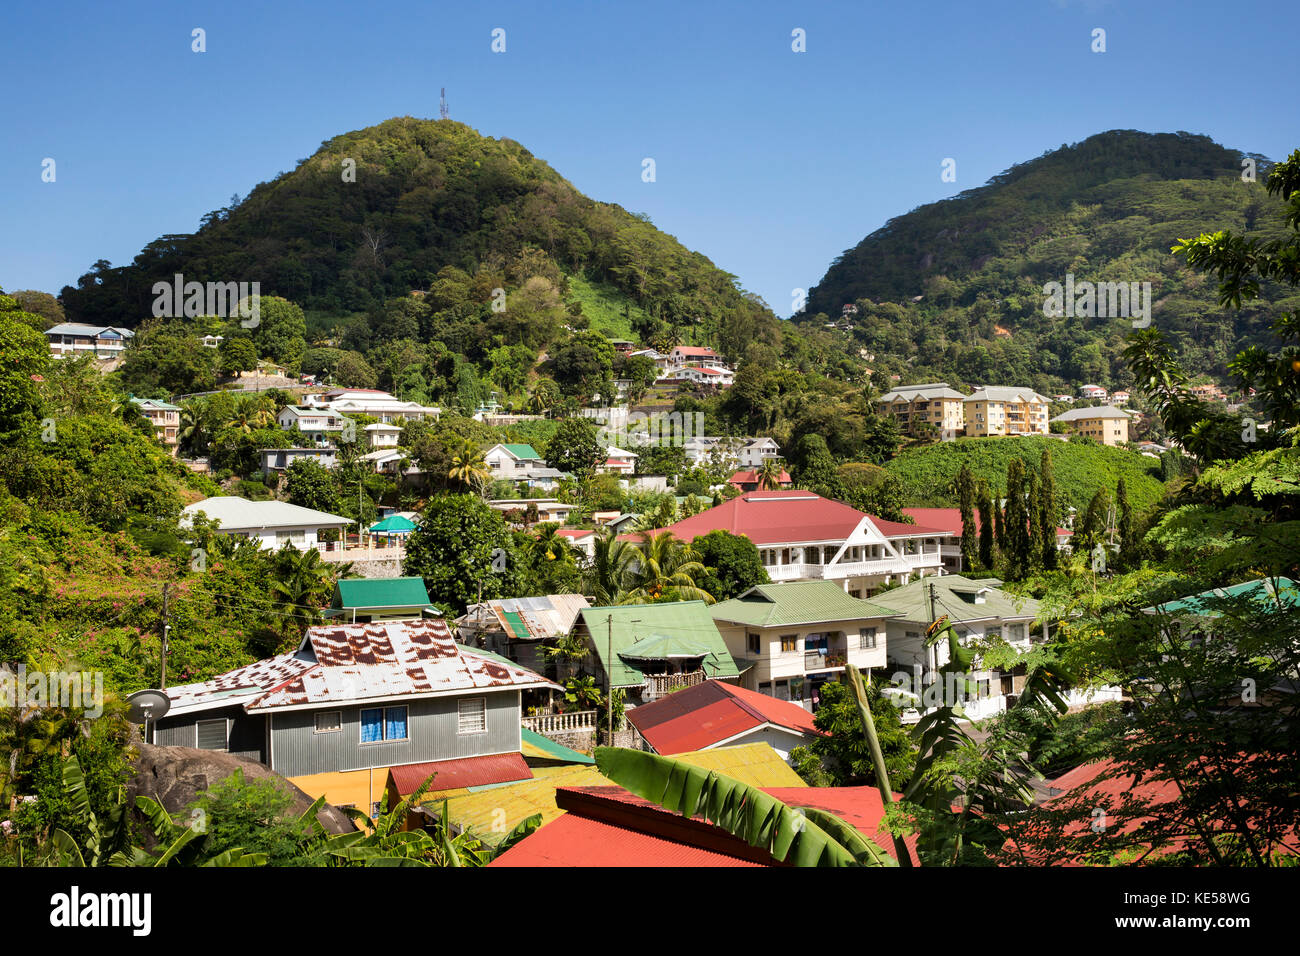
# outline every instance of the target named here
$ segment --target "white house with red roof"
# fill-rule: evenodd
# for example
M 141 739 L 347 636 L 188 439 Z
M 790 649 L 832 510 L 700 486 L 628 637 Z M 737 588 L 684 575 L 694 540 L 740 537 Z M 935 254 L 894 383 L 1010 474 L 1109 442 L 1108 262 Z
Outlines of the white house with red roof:
M 709 385 L 720 388 L 730 387 L 734 382 L 734 372 L 722 367 L 702 365 L 703 366 L 687 365 L 669 369 L 658 381 L 664 382 L 688 382 L 699 384 Z
M 690 364 L 711 365 L 720 365 L 722 361 L 722 356 L 711 348 L 705 347 L 678 345 L 671 350 L 668 356 L 668 367 L 677 368 Z
M 639 456 L 635 453 L 621 449 L 615 446 L 607 446 L 607 458 L 599 470 L 609 473 L 625 475 L 631 475 L 635 470 L 637 460 Z
M 652 534 L 667 530 L 686 542 L 718 529 L 747 537 L 758 547 L 762 562 L 773 582 L 804 580 L 834 580 L 852 596 L 865 597 L 881 585 L 942 572 L 940 543 L 946 532 L 934 528 L 892 522 L 860 512 L 848 505 L 804 490 L 750 491 Z

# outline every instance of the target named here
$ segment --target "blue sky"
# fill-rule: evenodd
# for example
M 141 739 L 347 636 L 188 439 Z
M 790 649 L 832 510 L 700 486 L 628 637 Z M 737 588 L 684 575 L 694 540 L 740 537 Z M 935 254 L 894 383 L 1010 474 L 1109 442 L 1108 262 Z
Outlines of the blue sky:
M 1300 145 L 1300 112 L 1294 100 L 1294 39 L 1300 16 L 1295 0 L 1250 3 L 1011 0 L 991 3 L 555 2 L 440 4 L 429 2 L 116 2 L 4 4 L 0 14 L 6 66 L 0 97 L 0 210 L 0 286 L 57 292 L 101 257 L 125 265 L 154 237 L 196 230 L 200 216 L 296 164 L 332 136 L 401 115 L 437 117 L 440 87 L 446 87 L 452 117 L 487 135 L 517 140 L 593 198 L 622 204 L 706 255 L 787 316 L 794 290 L 816 284 L 833 258 L 894 216 L 982 183 L 1008 166 L 1109 128 L 1205 133 L 1225 145 L 1282 159 Z M 191 30 L 205 29 L 207 52 L 191 52 Z M 1106 53 L 1091 52 L 1093 28 L 1106 30 Z M 941 182 L 943 159 L 956 160 L 956 183 Z M 791 31 L 806 30 L 806 53 L 793 53 Z M 491 52 L 493 29 L 505 29 L 506 52 Z M 641 181 L 645 157 L 656 162 L 656 182 Z M 56 181 L 42 182 L 42 161 L 55 159 Z

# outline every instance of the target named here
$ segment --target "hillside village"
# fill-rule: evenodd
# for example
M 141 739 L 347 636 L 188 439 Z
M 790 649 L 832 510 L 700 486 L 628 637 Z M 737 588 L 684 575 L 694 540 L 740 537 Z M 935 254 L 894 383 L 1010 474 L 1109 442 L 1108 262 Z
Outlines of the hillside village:
M 326 243 L 259 263 L 268 291 L 219 314 L 149 314 L 143 291 L 157 275 L 204 274 L 252 240 L 316 217 L 267 183 L 123 268 L 103 261 L 62 293 L 0 293 L 0 743 L 0 861 L 14 865 L 829 866 L 1292 865 L 1300 848 L 1294 802 L 1300 661 L 1300 416 L 1294 315 L 1228 359 L 1190 369 L 1161 329 L 1133 325 L 1104 361 L 1082 337 L 1069 361 L 964 361 L 986 345 L 948 335 L 970 311 L 993 340 L 1016 340 L 1037 312 L 981 294 L 955 305 L 946 277 L 885 302 L 881 288 L 910 280 L 876 233 L 832 264 L 808 311 L 788 320 L 640 215 L 589 200 L 512 141 L 487 139 L 459 123 L 402 118 L 335 139 L 277 182 L 324 196 L 324 168 L 348 152 L 402 157 L 402 176 L 367 200 L 379 211 L 434 189 L 518 218 L 479 247 L 451 228 L 431 239 L 399 216 L 347 256 Z M 1291 261 L 1300 204 L 1300 153 L 1268 169 L 1269 202 L 1287 207 Z M 1147 149 L 1204 150 L 1209 179 L 1223 174 L 1223 151 L 1182 133 Z M 1115 163 L 1108 134 L 1038 161 L 1043 169 L 1082 154 Z M 1184 243 L 1188 269 L 1229 269 L 1205 236 Z M 901 324 L 933 330 L 933 356 L 896 339 Z M 1270 283 L 1295 285 L 1294 270 L 1261 262 Z M 979 190 L 950 200 L 958 210 L 988 198 Z M 893 269 L 854 274 L 865 255 Z

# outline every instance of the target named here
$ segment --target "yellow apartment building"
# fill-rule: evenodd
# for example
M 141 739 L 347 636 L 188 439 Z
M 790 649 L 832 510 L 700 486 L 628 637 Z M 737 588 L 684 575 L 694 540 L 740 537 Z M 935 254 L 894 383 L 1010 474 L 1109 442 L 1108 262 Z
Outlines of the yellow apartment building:
M 964 399 L 965 432 L 968 437 L 1011 436 L 1049 433 L 1048 409 L 1050 400 L 1029 388 L 988 386 L 976 391 Z
M 1104 445 L 1117 446 L 1126 443 L 1129 439 L 1129 413 L 1113 406 L 1103 406 L 1072 409 L 1063 413 L 1051 421 L 1063 423 L 1069 432 L 1093 438 Z
M 953 389 L 945 382 L 895 388 L 881 396 L 878 400 L 882 414 L 887 414 L 895 419 L 904 433 L 911 434 L 922 423 L 932 424 L 948 437 L 958 435 L 965 425 L 963 410 L 964 395 Z

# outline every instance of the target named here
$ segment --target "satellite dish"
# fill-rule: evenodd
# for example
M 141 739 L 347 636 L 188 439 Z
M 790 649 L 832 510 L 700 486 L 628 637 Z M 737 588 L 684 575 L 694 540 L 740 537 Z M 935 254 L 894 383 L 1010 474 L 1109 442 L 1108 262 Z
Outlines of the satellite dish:
M 145 689 L 130 695 L 127 699 L 129 705 L 128 720 L 133 723 L 142 724 L 162 718 L 168 711 L 170 707 L 170 700 L 165 691 L 154 689 Z

